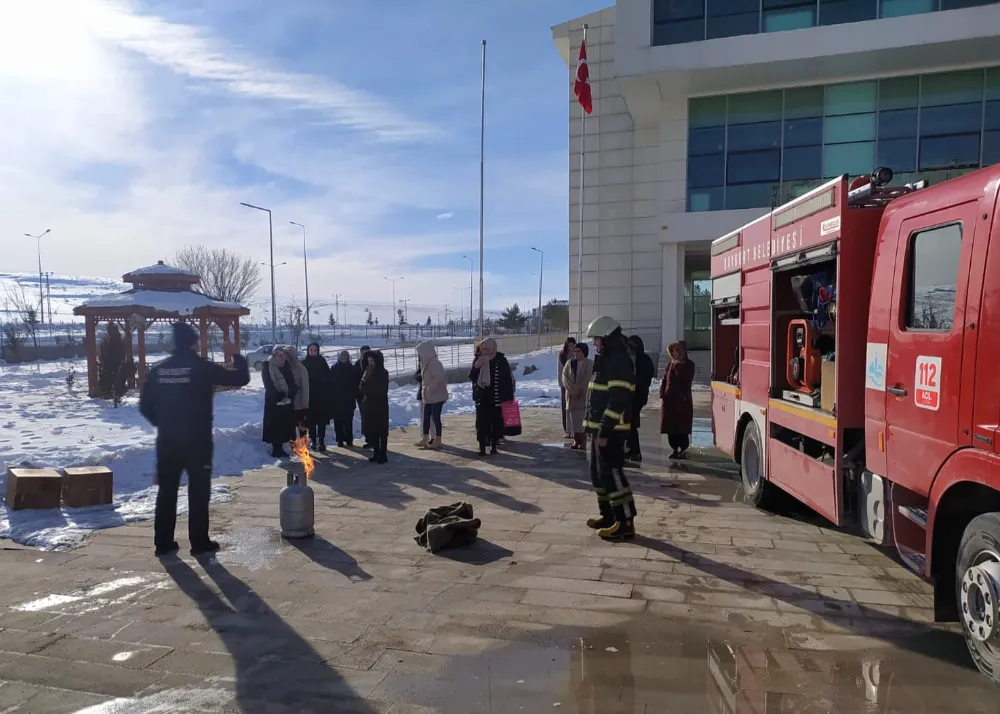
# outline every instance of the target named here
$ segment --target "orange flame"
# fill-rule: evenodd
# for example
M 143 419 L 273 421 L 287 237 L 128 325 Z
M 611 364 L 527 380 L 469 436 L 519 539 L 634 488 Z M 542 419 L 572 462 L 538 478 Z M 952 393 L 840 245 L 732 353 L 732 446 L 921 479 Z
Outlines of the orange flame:
M 315 466 L 315 462 L 310 453 L 308 445 L 308 440 L 307 436 L 303 436 L 293 442 L 293 451 L 300 459 L 303 464 L 306 478 L 310 478 Z

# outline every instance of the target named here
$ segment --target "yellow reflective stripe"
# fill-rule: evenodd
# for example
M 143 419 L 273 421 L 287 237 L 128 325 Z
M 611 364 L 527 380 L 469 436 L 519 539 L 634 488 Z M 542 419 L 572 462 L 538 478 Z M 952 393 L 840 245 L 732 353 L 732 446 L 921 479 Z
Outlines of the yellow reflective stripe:
M 600 424 L 598 423 L 587 420 L 586 419 L 583 423 L 583 424 L 585 428 L 600 428 Z
M 623 415 L 619 412 L 614 411 L 609 408 L 604 410 L 603 414 L 610 417 L 614 419 L 621 420 Z
M 613 430 L 624 431 L 629 431 L 631 428 L 630 424 L 619 424 L 614 426 Z
M 594 381 L 589 382 L 589 388 L 593 390 L 600 391 L 606 391 L 609 389 L 608 385 L 602 384 Z
M 635 385 L 629 381 L 623 380 L 610 380 L 607 384 L 607 388 L 618 387 L 627 389 L 631 391 L 635 391 Z

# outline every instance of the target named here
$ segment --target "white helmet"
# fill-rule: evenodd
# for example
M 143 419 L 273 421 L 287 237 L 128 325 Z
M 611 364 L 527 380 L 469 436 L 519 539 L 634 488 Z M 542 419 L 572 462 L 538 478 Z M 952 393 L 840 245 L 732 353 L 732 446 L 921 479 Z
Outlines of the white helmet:
M 620 324 L 614 319 L 608 316 L 600 316 L 591 322 L 586 332 L 586 337 L 591 338 L 597 337 L 602 338 L 606 337 L 616 330 L 620 328 Z

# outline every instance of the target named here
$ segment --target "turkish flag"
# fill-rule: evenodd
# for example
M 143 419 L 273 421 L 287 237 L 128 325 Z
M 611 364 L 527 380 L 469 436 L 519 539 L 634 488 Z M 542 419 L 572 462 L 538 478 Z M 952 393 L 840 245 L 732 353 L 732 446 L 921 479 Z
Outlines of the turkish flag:
M 574 93 L 579 103 L 588 115 L 592 112 L 592 97 L 587 59 L 585 39 L 581 44 L 576 78 L 574 86 Z

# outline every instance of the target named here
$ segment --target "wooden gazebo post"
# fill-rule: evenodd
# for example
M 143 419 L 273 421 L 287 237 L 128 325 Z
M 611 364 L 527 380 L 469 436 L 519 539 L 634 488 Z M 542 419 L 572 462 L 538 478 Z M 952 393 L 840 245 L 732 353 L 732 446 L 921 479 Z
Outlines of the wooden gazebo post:
M 200 353 L 203 359 L 208 359 L 208 323 L 205 317 L 200 317 L 199 320 L 200 348 Z
M 145 380 L 146 374 L 148 370 L 146 359 L 145 336 L 146 326 L 145 321 L 138 327 L 137 343 L 139 361 L 138 368 L 138 384 L 141 387 Z
M 96 317 L 88 315 L 85 319 L 85 352 L 87 360 L 88 380 L 88 395 L 93 398 L 101 397 L 98 379 L 97 360 L 96 325 Z

